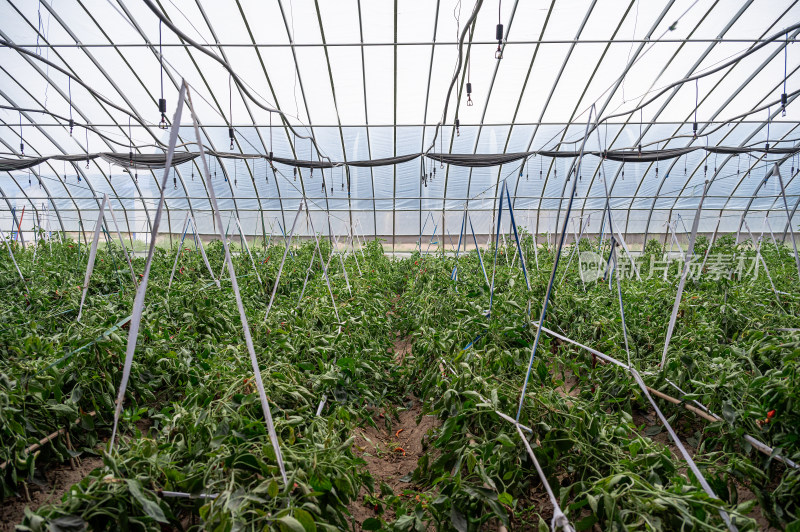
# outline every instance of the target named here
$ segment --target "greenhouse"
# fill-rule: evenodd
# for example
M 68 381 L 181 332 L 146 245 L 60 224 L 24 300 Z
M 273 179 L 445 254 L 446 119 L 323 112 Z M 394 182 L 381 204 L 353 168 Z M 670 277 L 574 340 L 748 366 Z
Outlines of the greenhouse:
M 0 531 L 244 531 L 775 530 L 800 531 L 800 143 L 800 6 L 795 0 L 397 0 L 391 2 L 296 0 L 4 0 L 0 13 Z

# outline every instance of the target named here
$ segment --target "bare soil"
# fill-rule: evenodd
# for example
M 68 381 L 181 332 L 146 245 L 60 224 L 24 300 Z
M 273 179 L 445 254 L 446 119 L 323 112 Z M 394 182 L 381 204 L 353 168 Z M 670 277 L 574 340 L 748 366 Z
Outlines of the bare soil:
M 380 486 L 384 483 L 389 486 L 395 495 L 399 495 L 405 490 L 414 490 L 413 484 L 399 480 L 412 472 L 416 469 L 418 461 L 425 453 L 423 440 L 427 439 L 431 431 L 439 425 L 439 419 L 433 416 L 423 416 L 417 424 L 417 419 L 422 409 L 422 404 L 418 399 L 411 397 L 409 408 L 398 412 L 398 419 L 391 420 L 391 430 L 385 427 L 384 419 L 376 412 L 378 429 L 371 426 L 361 427 L 356 430 L 352 452 L 366 461 L 368 470 L 373 477 L 376 493 L 370 494 L 377 497 L 380 493 Z M 348 507 L 352 515 L 355 530 L 361 530 L 360 525 L 368 517 L 377 517 L 377 513 L 365 503 L 364 496 L 368 494 L 363 487 L 357 500 Z
M 392 350 L 394 354 L 394 359 L 397 364 L 401 364 L 404 360 L 407 355 L 411 353 L 413 343 L 411 338 L 407 337 L 403 338 L 398 335 L 395 340 Z
M 102 458 L 90 455 L 82 457 L 75 470 L 72 469 L 69 463 L 62 464 L 45 471 L 44 475 L 47 480 L 47 486 L 43 488 L 32 484 L 28 484 L 31 501 L 25 501 L 24 488 L 20 485 L 21 496 L 3 501 L 0 507 L 0 532 L 12 532 L 17 524 L 22 521 L 26 506 L 35 512 L 40 506 L 59 502 L 64 494 L 75 484 L 79 482 L 93 470 L 102 465 Z
M 365 496 L 369 495 L 380 498 L 382 484 L 389 486 L 395 495 L 400 495 L 406 490 L 414 490 L 415 486 L 400 479 L 412 473 L 417 467 L 418 461 L 426 452 L 426 441 L 434 429 L 440 425 L 438 418 L 426 415 L 417 420 L 422 411 L 422 401 L 410 396 L 398 410 L 396 418 L 383 411 L 374 411 L 376 427 L 368 426 L 359 427 L 355 432 L 355 438 L 352 449 L 355 455 L 364 459 L 367 468 L 374 480 L 375 493 L 370 494 L 363 486 L 357 499 L 348 506 L 351 516 L 352 529 L 359 532 L 365 519 L 379 516 L 374 508 L 365 502 Z M 402 363 L 405 356 L 411 352 L 412 342 L 410 338 L 396 337 L 392 350 L 398 363 Z M 390 515 L 384 515 L 384 520 L 390 520 Z

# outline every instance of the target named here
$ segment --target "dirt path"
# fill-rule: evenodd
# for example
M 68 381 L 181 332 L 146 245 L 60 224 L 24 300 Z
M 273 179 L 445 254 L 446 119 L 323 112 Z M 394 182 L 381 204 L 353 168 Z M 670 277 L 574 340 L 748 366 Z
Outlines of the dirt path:
M 433 416 L 423 416 L 418 425 L 417 418 L 422 410 L 422 404 L 418 399 L 411 397 L 408 402 L 408 408 L 398 413 L 399 419 L 391 419 L 391 430 L 385 427 L 384 418 L 376 418 L 377 428 L 369 426 L 356 429 L 353 450 L 354 454 L 364 459 L 368 469 L 374 480 L 375 492 L 371 495 L 378 496 L 381 492 L 381 485 L 386 483 L 396 496 L 406 490 L 414 490 L 414 484 L 400 480 L 415 470 L 419 459 L 426 453 L 425 443 L 433 429 L 439 425 L 439 419 Z M 351 503 L 349 509 L 353 517 L 354 530 L 361 530 L 360 525 L 366 518 L 379 516 L 372 507 L 368 507 L 363 498 L 369 493 L 363 487 L 356 502 Z
M 0 532 L 12 532 L 17 524 L 22 521 L 26 506 L 34 511 L 41 506 L 59 502 L 64 493 L 72 486 L 79 482 L 93 470 L 102 465 L 102 458 L 95 456 L 83 456 L 79 466 L 73 471 L 68 463 L 59 465 L 45 472 L 45 476 L 48 482 L 47 486 L 40 488 L 32 483 L 28 485 L 30 491 L 31 501 L 27 502 L 23 496 L 3 501 L 0 505 Z
M 375 494 L 368 494 L 366 488 L 362 488 L 357 499 L 348 506 L 352 516 L 351 522 L 354 530 L 359 531 L 364 520 L 378 515 L 374 508 L 365 502 L 365 495 L 371 495 L 380 498 L 382 484 L 386 484 L 396 496 L 407 490 L 414 490 L 414 484 L 400 480 L 415 471 L 419 459 L 426 453 L 427 441 L 433 429 L 439 426 L 440 422 L 435 416 L 423 416 L 416 422 L 422 411 L 422 402 L 414 397 L 407 397 L 402 405 L 398 405 L 397 418 L 388 419 L 391 428 L 387 428 L 385 413 L 376 411 L 374 421 L 378 427 L 364 426 L 355 429 L 355 440 L 352 448 L 355 455 L 364 459 L 368 470 L 374 479 Z M 411 351 L 412 345 L 411 339 L 398 336 L 395 340 L 392 350 L 396 363 L 400 364 Z M 384 520 L 390 520 L 388 515 L 384 515 Z

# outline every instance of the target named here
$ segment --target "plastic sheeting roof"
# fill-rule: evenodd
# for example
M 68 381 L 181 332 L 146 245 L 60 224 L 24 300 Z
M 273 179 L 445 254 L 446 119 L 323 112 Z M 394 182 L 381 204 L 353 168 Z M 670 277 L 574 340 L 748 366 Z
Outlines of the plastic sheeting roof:
M 0 0 L 0 105 L 2 157 L 19 156 L 22 142 L 26 156 L 111 152 L 162 153 L 168 132 L 158 129 L 160 88 L 159 34 L 161 30 L 164 93 L 170 119 L 182 78 L 191 87 L 205 145 L 212 149 L 296 159 L 345 161 L 387 158 L 428 150 L 457 154 L 495 154 L 544 150 L 577 151 L 593 103 L 601 117 L 620 114 L 601 125 L 586 143 L 589 150 L 676 149 L 692 146 L 799 146 L 800 106 L 791 104 L 797 95 L 800 48 L 795 45 L 800 9 L 797 1 L 619 0 L 483 1 L 463 44 L 464 60 L 441 128 L 435 137 L 458 58 L 458 38 L 477 4 L 450 0 L 398 0 L 391 2 L 295 0 L 165 0 L 154 4 L 175 27 L 229 64 L 261 105 L 281 110 L 298 133 L 313 137 L 320 150 L 290 132 L 281 119 L 250 100 L 221 65 L 180 39 L 145 2 L 114 0 Z M 210 162 L 220 206 L 255 234 L 288 225 L 303 194 L 317 216 L 329 211 L 340 228 L 355 222 L 365 234 L 408 235 L 434 231 L 427 214 L 445 220 L 445 232 L 457 232 L 465 203 L 475 214 L 477 232 L 490 232 L 501 181 L 507 179 L 521 223 L 541 232 L 550 231 L 565 194 L 566 176 L 574 159 L 538 156 L 521 163 L 471 169 L 414 160 L 391 166 L 298 170 L 278 163 L 274 175 L 265 159 L 221 159 Z M 657 234 L 679 214 L 693 216 L 705 179 L 713 179 L 704 207 L 708 231 L 723 219 L 722 230 L 736 231 L 744 214 L 760 220 L 769 212 L 776 230 L 783 230 L 787 219 L 777 179 L 764 179 L 775 162 L 780 165 L 792 214 L 800 201 L 797 157 L 764 153 L 737 156 L 696 151 L 669 162 L 620 162 L 583 159 L 575 216 L 585 216 L 605 206 L 605 177 L 615 218 L 624 232 Z M 93 223 L 103 194 L 108 193 L 130 232 L 147 231 L 158 197 L 158 171 L 129 171 L 100 158 L 87 162 L 51 161 L 34 168 L 0 174 L 0 223 L 5 231 L 24 206 L 51 217 L 51 229 L 73 231 Z M 186 210 L 201 224 L 211 225 L 208 194 L 195 161 L 175 166 L 176 184 L 166 191 L 168 231 L 177 232 Z M 639 111 L 628 112 L 676 81 L 706 72 L 763 44 L 760 48 L 722 70 L 670 89 Z M 501 60 L 495 60 L 497 13 L 505 31 Z M 179 141 L 191 144 L 195 133 L 184 123 Z M 436 167 L 436 177 L 425 186 L 420 176 Z M 778 102 L 785 91 L 789 96 L 785 117 Z M 228 127 L 235 128 L 235 146 L 229 151 Z M 467 106 L 466 81 L 471 82 L 473 106 Z M 70 135 L 68 116 L 78 124 Z M 691 137 L 695 120 L 699 137 Z

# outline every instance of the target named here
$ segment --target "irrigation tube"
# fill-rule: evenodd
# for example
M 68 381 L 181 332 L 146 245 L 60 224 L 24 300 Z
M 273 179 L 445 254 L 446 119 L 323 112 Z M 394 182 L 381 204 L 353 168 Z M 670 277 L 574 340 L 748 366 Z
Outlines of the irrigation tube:
M 513 209 L 506 181 L 504 181 L 504 186 L 506 190 L 506 197 L 509 213 L 511 225 L 512 226 L 519 255 L 524 276 L 528 291 L 531 292 L 531 285 L 528 277 L 527 270 L 519 237 L 515 221 Z M 512 266 L 513 268 L 513 261 Z
M 563 229 L 560 235 L 559 242 L 550 277 L 539 320 L 543 323 L 546 316 L 548 305 L 564 243 L 571 210 L 574 200 L 578 180 L 574 180 L 570 197 L 564 219 Z M 532 348 L 529 363 L 520 396 L 517 414 L 515 420 L 519 421 L 521 414 L 527 387 L 534 359 L 540 338 L 541 332 L 538 328 Z M 593 105 L 589 113 L 589 118 L 586 125 L 586 131 L 584 135 L 578 159 L 576 175 L 580 173 L 580 166 L 591 123 L 592 112 L 594 112 L 596 118 L 596 111 Z M 574 160 L 569 172 L 571 172 L 575 164 Z
M 222 233 L 221 217 L 202 145 L 200 145 L 200 154 L 203 164 L 203 171 L 215 217 L 218 223 L 220 235 L 225 251 L 225 255 L 233 291 L 235 296 L 248 352 L 253 370 L 263 412 L 267 422 L 268 432 L 284 484 L 288 485 L 285 467 L 271 412 L 264 388 L 261 373 L 255 353 L 247 318 L 238 286 L 238 283 L 227 242 Z M 183 94 L 185 89 L 197 142 L 201 144 L 201 137 L 197 118 L 191 100 L 191 96 L 184 80 L 179 99 L 179 110 L 183 100 Z M 167 160 L 171 163 L 171 157 L 174 146 L 174 139 L 177 135 L 180 123 L 180 113 L 178 110 L 171 134 L 170 149 Z M 164 186 L 168 173 L 168 164 L 164 176 Z M 160 213 L 160 205 L 156 217 L 156 224 Z M 165 188 L 162 184 L 162 203 Z M 121 398 L 116 410 L 121 409 Z M 154 243 L 154 238 L 151 244 L 151 256 Z M 131 328 L 133 331 L 133 322 Z

